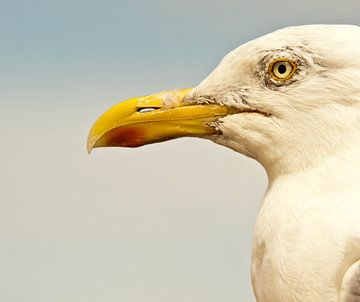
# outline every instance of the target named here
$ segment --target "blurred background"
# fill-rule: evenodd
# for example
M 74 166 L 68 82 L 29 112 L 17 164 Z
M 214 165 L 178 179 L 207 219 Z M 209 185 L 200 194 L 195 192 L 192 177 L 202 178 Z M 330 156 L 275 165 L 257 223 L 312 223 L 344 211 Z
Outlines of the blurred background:
M 86 151 L 86 141 L 89 127 L 105 109 L 121 100 L 162 90 L 195 86 L 213 69 L 228 51 L 249 40 L 285 26 L 315 23 L 359 23 L 360 2 L 356 0 L 340 1 L 321 0 L 315 1 L 189 1 L 152 0 L 147 1 L 101 0 L 23 1 L 0 1 L 0 132 L 1 136 L 0 163 L 0 301 L 12 302 L 19 301 L 83 302 L 102 301 L 145 302 L 254 301 L 250 279 L 251 238 L 256 215 L 266 188 L 266 175 L 259 164 L 232 151 L 203 140 L 181 139 L 136 149 L 97 149 L 90 157 Z

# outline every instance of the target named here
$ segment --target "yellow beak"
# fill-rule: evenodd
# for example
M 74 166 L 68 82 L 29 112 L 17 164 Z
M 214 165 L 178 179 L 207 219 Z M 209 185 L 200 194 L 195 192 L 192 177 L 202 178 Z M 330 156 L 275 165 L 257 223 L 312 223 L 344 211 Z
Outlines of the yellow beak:
M 144 145 L 186 136 L 197 137 L 202 137 L 207 135 L 216 134 L 217 130 L 208 124 L 228 114 L 229 109 L 224 106 L 213 104 L 193 104 L 184 102 L 184 97 L 190 93 L 192 89 L 185 89 L 173 91 L 164 91 L 153 95 L 130 99 L 120 103 L 112 107 L 99 118 L 92 127 L 89 134 L 87 146 L 89 154 L 93 148 L 117 146 L 126 147 L 136 147 Z

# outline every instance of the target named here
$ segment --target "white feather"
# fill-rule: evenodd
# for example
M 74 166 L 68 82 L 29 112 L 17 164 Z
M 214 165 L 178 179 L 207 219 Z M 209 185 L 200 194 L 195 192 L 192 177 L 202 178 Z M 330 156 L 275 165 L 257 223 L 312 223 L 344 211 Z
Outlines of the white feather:
M 217 126 L 222 130 L 223 134 L 212 140 L 258 160 L 265 168 L 269 177 L 269 186 L 256 222 L 253 245 L 252 273 L 254 290 L 258 302 L 360 302 L 360 112 L 360 30 L 359 26 L 337 25 L 314 25 L 288 28 L 270 34 L 243 45 L 228 54 L 219 65 L 194 91 L 194 99 L 207 99 L 246 110 L 255 109 L 269 115 L 245 112 L 224 117 Z M 281 57 L 299 62 L 299 69 L 292 79 L 284 83 L 278 83 L 268 76 L 267 69 L 271 61 Z

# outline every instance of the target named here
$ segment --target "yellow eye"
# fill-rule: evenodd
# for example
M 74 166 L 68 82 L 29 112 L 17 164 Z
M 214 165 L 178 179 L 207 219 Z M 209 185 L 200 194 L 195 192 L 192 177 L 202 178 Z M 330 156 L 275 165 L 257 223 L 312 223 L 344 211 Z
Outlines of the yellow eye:
M 274 79 L 280 81 L 284 81 L 289 79 L 292 77 L 296 70 L 296 64 L 293 62 L 287 59 L 282 58 L 274 61 L 270 64 L 269 68 L 269 72 Z

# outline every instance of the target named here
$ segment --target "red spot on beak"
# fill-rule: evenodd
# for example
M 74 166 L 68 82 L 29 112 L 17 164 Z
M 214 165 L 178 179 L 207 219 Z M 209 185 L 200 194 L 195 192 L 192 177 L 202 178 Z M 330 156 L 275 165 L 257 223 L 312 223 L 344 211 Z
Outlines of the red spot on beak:
M 136 127 L 127 127 L 125 128 L 121 127 L 113 129 L 108 132 L 102 137 L 99 140 L 95 145 L 98 147 L 104 146 L 113 147 L 135 147 L 142 146 L 144 143 L 145 133 L 144 128 Z

